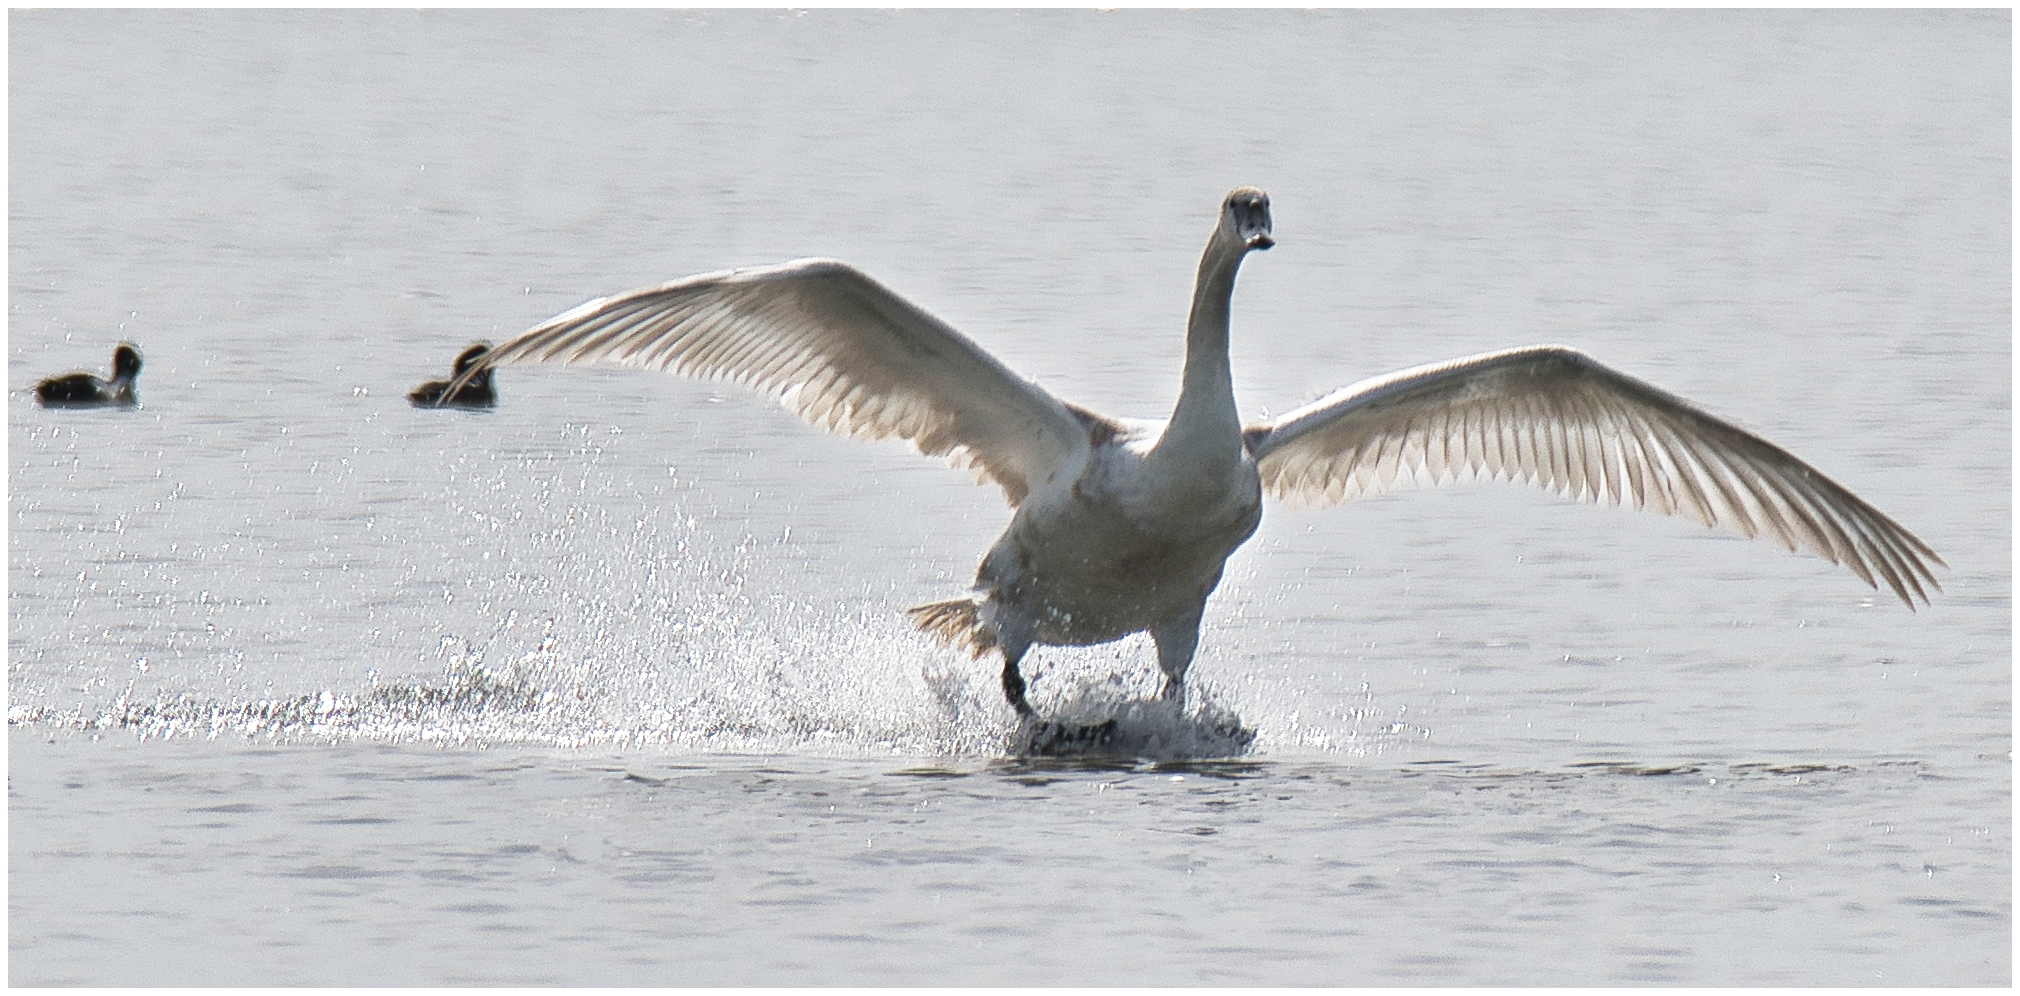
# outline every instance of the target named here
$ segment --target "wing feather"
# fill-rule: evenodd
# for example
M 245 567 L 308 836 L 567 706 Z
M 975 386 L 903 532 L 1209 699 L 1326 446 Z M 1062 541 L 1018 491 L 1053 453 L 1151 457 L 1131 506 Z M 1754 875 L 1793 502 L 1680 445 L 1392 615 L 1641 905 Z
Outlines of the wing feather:
M 1890 588 L 1910 608 L 1940 587 L 1932 567 L 1946 565 L 1932 549 L 1894 521 L 1792 454 L 1651 385 L 1606 367 L 1575 350 L 1559 346 L 1534 346 L 1468 357 L 1363 381 L 1244 432 L 1267 490 L 1292 504 L 1322 504 L 1387 491 L 1404 475 L 1436 483 L 1462 476 L 1528 482 L 1581 501 L 1626 504 L 1806 550 L 1845 566 L 1870 586 Z
M 1089 455 L 1088 424 L 1046 391 L 1018 376 L 958 332 L 845 263 L 808 258 L 774 266 L 704 274 L 591 301 L 561 314 L 496 347 L 462 376 L 473 379 L 484 367 L 515 363 L 612 364 L 725 381 L 764 391 L 810 424 L 860 438 L 902 437 L 929 455 L 944 456 L 999 484 L 1013 506 L 1062 470 L 1076 474 Z

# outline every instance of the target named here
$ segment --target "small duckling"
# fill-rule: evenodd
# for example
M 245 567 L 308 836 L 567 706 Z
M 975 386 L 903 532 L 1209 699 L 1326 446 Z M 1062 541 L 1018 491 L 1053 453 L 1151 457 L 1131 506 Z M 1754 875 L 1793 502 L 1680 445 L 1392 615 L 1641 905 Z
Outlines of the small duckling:
M 451 395 L 446 392 L 453 381 L 430 381 L 422 384 L 407 396 L 414 407 L 437 407 L 490 408 L 496 406 L 491 369 L 487 368 Z M 480 341 L 466 348 L 454 362 L 454 374 L 459 377 L 491 349 L 490 343 Z
M 138 349 L 129 342 L 120 342 L 115 349 L 112 362 L 113 376 L 108 380 L 101 380 L 89 373 L 79 372 L 46 379 L 35 385 L 37 401 L 44 407 L 137 407 L 138 399 L 135 390 L 135 380 L 143 364 Z

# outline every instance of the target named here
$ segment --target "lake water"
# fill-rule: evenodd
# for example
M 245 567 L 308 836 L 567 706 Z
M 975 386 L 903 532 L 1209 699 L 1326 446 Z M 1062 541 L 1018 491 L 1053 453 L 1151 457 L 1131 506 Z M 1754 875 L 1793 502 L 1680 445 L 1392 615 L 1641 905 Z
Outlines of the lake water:
M 181 12 L 40 10 L 10 13 L 8 574 L 9 982 L 16 984 L 2011 984 L 2011 53 L 2009 12 Z M 902 608 L 962 591 L 1007 514 L 997 492 L 903 448 L 826 437 L 740 390 L 621 370 L 507 369 L 495 412 L 415 411 L 402 396 L 476 338 L 499 340 L 585 299 L 694 272 L 822 254 L 851 260 L 1063 397 L 1112 414 L 1159 416 L 1173 403 L 1192 268 L 1226 189 L 1247 182 L 1271 191 L 1279 246 L 1247 261 L 1235 299 L 1234 374 L 1244 411 L 1282 410 L 1371 373 L 1514 344 L 1564 341 L 1784 444 L 1918 533 L 1949 562 L 1933 604 L 1913 613 L 1832 564 L 1672 521 L 1494 484 L 1409 492 L 1313 512 L 1272 508 L 1210 605 L 1193 683 L 1205 711 L 1256 731 L 1246 751 L 1192 737 L 1192 723 L 1139 720 L 1128 756 L 1020 759 L 992 667 L 934 647 L 905 626 Z M 1041 711 L 1127 713 L 1158 686 L 1146 640 L 1027 660 Z M 144 349 L 139 411 L 45 411 L 32 403 L 38 377 L 105 364 L 120 337 Z

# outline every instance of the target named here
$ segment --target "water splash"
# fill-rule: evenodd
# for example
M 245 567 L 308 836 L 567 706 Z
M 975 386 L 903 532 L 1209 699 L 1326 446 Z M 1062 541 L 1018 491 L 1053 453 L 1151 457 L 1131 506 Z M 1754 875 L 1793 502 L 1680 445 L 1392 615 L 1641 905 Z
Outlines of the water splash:
M 604 436 L 570 430 L 562 444 L 513 454 L 457 453 L 436 499 L 378 522 L 369 571 L 333 555 L 302 575 L 308 591 L 262 591 L 292 606 L 292 616 L 252 618 L 167 656 L 173 666 L 92 679 L 111 701 L 52 702 L 56 681 L 16 690 L 9 723 L 129 733 L 141 737 L 232 737 L 277 742 L 353 741 L 667 748 L 694 752 L 1216 758 L 1276 749 L 1369 754 L 1393 736 L 1369 702 L 1301 705 L 1301 688 L 1255 681 L 1265 662 L 1233 646 L 1219 674 L 1242 676 L 1236 693 L 1195 670 L 1189 710 L 1176 710 L 1156 697 L 1162 680 L 1144 637 L 1092 648 L 1043 648 L 1025 661 L 1034 703 L 1060 727 L 1100 727 L 1099 736 L 1061 739 L 1019 724 L 1002 701 L 994 663 L 940 650 L 911 630 L 899 614 L 908 593 L 838 590 L 786 535 L 765 541 L 724 528 L 736 516 L 679 487 L 614 465 Z M 266 695 L 201 681 L 207 662 L 229 678 L 255 636 L 273 647 Z M 185 565 L 182 588 L 230 574 L 228 566 Z M 143 657 L 164 645 L 161 631 L 141 628 L 125 637 Z M 79 648 L 46 639 L 47 674 L 78 674 L 56 657 Z M 374 638 L 345 638 L 361 619 Z M 127 619 L 131 611 L 111 604 L 108 616 Z
M 448 662 L 439 680 L 384 682 L 352 693 L 326 690 L 280 698 L 225 702 L 176 693 L 139 700 L 123 697 L 104 708 L 64 711 L 41 706 L 14 706 L 8 722 L 95 732 L 123 731 L 140 738 L 230 738 L 283 743 L 362 741 L 470 746 L 521 744 L 634 748 L 653 746 L 722 753 L 809 753 L 1107 757 L 1182 759 L 1239 756 L 1256 737 L 1231 710 L 1211 701 L 1190 712 L 1161 701 L 1118 701 L 1111 685 L 1089 687 L 1061 709 L 1053 726 L 1103 726 L 1105 735 L 1075 743 L 1041 734 L 1035 725 L 1011 723 L 1002 704 L 985 701 L 994 683 L 967 680 L 950 669 L 923 672 L 918 696 L 863 696 L 835 683 L 795 681 L 777 659 L 745 658 L 744 681 L 704 688 L 640 713 L 636 704 L 612 697 L 571 660 L 549 647 L 493 667 L 467 645 L 445 640 Z

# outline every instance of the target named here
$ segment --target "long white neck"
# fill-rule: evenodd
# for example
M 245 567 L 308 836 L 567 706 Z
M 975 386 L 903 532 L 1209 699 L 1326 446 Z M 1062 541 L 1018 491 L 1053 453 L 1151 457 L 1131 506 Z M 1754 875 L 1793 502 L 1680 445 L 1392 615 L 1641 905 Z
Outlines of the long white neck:
M 1242 445 L 1240 421 L 1234 397 L 1228 350 L 1231 296 L 1238 268 L 1247 248 L 1222 225 L 1210 240 L 1200 262 L 1188 326 L 1187 349 L 1181 393 L 1163 436 L 1147 457 L 1152 462 L 1170 464 L 1175 472 L 1188 473 L 1239 462 Z

